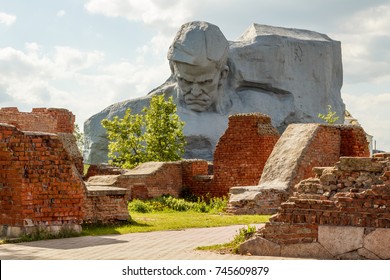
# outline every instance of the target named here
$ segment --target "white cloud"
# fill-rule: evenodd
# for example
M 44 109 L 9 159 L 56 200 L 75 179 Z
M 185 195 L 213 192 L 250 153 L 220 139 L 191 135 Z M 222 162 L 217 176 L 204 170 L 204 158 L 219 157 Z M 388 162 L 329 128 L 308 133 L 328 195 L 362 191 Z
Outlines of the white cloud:
M 184 0 L 179 1 L 163 0 L 144 0 L 141 2 L 137 0 L 90 0 L 85 4 L 85 8 L 91 13 L 104 15 L 110 17 L 124 17 L 131 21 L 141 21 L 147 24 L 164 24 L 164 26 L 168 26 L 176 28 L 189 19 L 192 14 L 190 4 L 194 1 Z
M 133 64 L 128 61 L 109 63 L 105 60 L 105 54 L 99 51 L 83 51 L 66 46 L 56 47 L 53 54 L 43 53 L 44 48 L 36 43 L 26 43 L 25 51 L 12 48 L 0 48 L 0 107 L 16 106 L 23 110 L 28 110 L 35 107 L 54 107 L 67 108 L 75 114 L 80 125 L 94 113 L 98 112 L 113 103 L 145 95 L 148 91 L 164 82 L 169 75 L 169 67 L 163 63 L 152 66 L 146 62 Z
M 104 57 L 104 53 L 97 51 L 87 52 L 83 52 L 77 49 L 65 46 L 67 47 L 56 47 L 56 51 L 53 59 L 55 64 L 66 71 L 78 71 L 89 68 L 103 61 Z
M 66 15 L 66 11 L 64 10 L 59 10 L 56 15 L 59 17 L 62 17 Z
M 385 81 L 390 82 L 390 78 L 388 73 L 390 73 L 390 4 L 370 8 L 357 12 L 349 17 L 345 17 L 340 24 L 339 30 L 331 36 L 341 41 L 342 45 L 345 79 L 345 83 L 366 82 L 372 82 Z
M 355 94 L 347 93 L 342 96 L 347 105 L 347 109 L 359 122 L 366 131 L 369 134 L 373 135 L 379 149 L 390 151 L 390 137 L 389 133 L 390 121 L 390 115 L 389 111 L 390 105 L 390 93 L 374 94 L 376 93 L 366 93 L 357 95 Z
M 390 18 L 390 4 L 385 5 L 377 6 L 371 8 L 360 11 L 351 16 L 348 20 L 346 20 L 342 27 L 343 28 L 348 31 L 365 35 L 370 35 L 374 36 L 387 35 L 389 34 Z
M 0 13 L 0 24 L 3 24 L 9 26 L 13 24 L 16 20 L 16 16 L 14 15 L 9 14 L 1 12 Z
M 173 35 L 171 34 L 166 34 L 162 32 L 158 32 L 158 34 L 152 37 L 148 44 L 137 48 L 137 51 L 139 54 L 144 56 L 153 55 L 159 58 L 166 58 L 166 54 L 171 43 L 172 43 L 173 39 Z
M 25 47 L 27 50 L 27 51 L 35 53 L 39 51 L 40 47 L 41 49 L 40 45 L 35 42 L 27 42 L 26 44 L 25 42 Z

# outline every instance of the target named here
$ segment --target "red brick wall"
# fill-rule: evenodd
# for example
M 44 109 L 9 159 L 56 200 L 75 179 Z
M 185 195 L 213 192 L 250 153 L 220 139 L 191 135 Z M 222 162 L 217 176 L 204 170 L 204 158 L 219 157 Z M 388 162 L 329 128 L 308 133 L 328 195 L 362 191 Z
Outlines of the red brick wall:
M 180 162 L 166 162 L 162 163 L 146 163 L 118 177 L 116 184 L 117 187 L 127 188 L 126 199 L 130 200 L 137 198 L 145 199 L 158 197 L 165 194 L 170 194 L 177 197 L 182 193 L 182 171 Z M 139 168 L 145 168 L 143 171 Z M 147 168 L 151 166 L 151 169 Z
M 32 220 L 34 225 L 60 225 L 68 223 L 80 223 L 83 217 L 84 190 L 82 182 L 79 178 L 73 164 L 58 137 L 50 134 L 22 132 L 10 125 L 0 125 L 0 207 L 1 211 L 0 224 L 16 226 L 23 226 L 26 218 Z
M 89 223 L 94 223 L 98 222 L 103 223 L 107 223 L 114 222 L 119 220 L 124 221 L 129 219 L 129 213 L 127 207 L 127 200 L 124 199 L 124 192 L 116 194 L 106 194 L 103 190 L 100 195 L 99 192 L 88 193 L 84 204 L 85 210 L 84 222 Z
M 123 220 L 129 217 L 125 196 L 125 190 L 114 193 L 94 192 L 87 191 L 73 160 L 69 155 L 58 135 L 39 132 L 24 132 L 11 125 L 5 124 L 0 124 L 0 228 L 7 231 L 6 236 L 17 236 L 37 226 L 51 228 L 75 225 L 79 225 L 84 221 L 99 221 L 105 223 L 114 220 Z M 17 231 L 8 231 L 12 227 Z
M 272 126 L 270 117 L 256 113 L 251 114 L 241 114 L 230 116 L 228 128 L 218 142 L 214 155 L 214 177 L 211 195 L 216 196 L 227 195 L 230 188 L 236 186 L 257 185 L 263 170 L 266 161 L 271 153 L 274 146 L 279 138 L 277 130 Z
M 360 156 L 369 155 L 368 144 L 363 129 L 357 126 L 310 124 L 295 124 L 289 126 L 276 145 L 266 164 L 266 169 L 261 178 L 256 196 L 241 195 L 241 192 L 232 193 L 228 208 L 231 213 L 242 214 L 256 213 L 259 214 L 271 214 L 276 212 L 280 203 L 286 200 L 294 191 L 294 186 L 302 180 L 308 178 L 315 176 L 313 168 L 317 166 L 325 167 L 334 165 L 342 155 Z
M 364 131 L 361 127 L 355 126 L 340 126 L 341 141 L 340 146 L 340 156 L 363 157 L 369 157 L 370 153 L 366 136 Z
M 212 182 L 213 176 L 208 174 L 209 170 L 209 166 L 207 161 L 201 160 L 183 160 L 182 163 L 182 168 L 183 188 L 189 190 L 193 194 L 199 196 L 205 196 L 212 193 L 212 186 L 213 188 Z
M 92 186 L 107 185 L 107 181 L 110 186 L 126 188 L 126 200 L 139 199 L 146 199 L 155 198 L 165 194 L 169 194 L 178 197 L 185 191 L 189 191 L 194 195 L 204 196 L 210 193 L 211 181 L 212 176 L 208 175 L 208 171 L 209 167 L 207 162 L 203 160 L 185 160 L 176 162 L 151 162 L 145 163 L 132 170 L 127 170 L 110 167 L 91 166 L 88 172 L 88 178 L 87 185 Z
M 6 123 L 11 124 L 24 131 L 36 131 L 52 133 L 73 133 L 74 129 L 75 116 L 69 111 L 65 109 L 47 108 L 35 108 L 30 112 L 19 112 L 16 107 L 11 107 L 7 108 L 0 108 L 0 123 Z
M 297 187 L 297 192 L 284 203 L 282 203 L 277 213 L 260 233 L 262 237 L 279 244 L 303 243 L 312 242 L 317 239 L 317 230 L 319 225 L 346 226 L 376 228 L 390 228 L 390 175 L 390 155 L 376 158 L 341 158 L 335 167 L 321 168 L 317 169 L 317 177 L 301 181 Z
M 308 178 L 315 176 L 313 172 L 313 168 L 319 166 L 331 166 L 335 164 L 338 160 L 340 156 L 340 140 L 341 142 L 340 132 L 339 128 L 334 126 L 320 125 L 319 126 L 314 136 L 310 141 L 307 146 L 304 152 L 303 157 L 299 159 L 299 163 L 296 175 L 291 185 L 294 186 L 302 180 Z M 292 189 L 288 191 L 291 193 Z

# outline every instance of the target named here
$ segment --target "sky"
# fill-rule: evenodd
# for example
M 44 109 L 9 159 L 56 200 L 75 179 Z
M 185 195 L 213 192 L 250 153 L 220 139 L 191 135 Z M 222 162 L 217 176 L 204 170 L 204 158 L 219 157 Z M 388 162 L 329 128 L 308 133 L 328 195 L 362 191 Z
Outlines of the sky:
M 373 135 L 377 149 L 390 151 L 390 2 L 386 0 L 330 0 L 324 1 L 306 0 L 143 0 L 0 0 L 0 107 L 18 107 L 20 111 L 29 111 L 36 107 L 53 107 L 70 109 L 76 116 L 76 121 L 82 129 L 85 120 L 114 103 L 146 95 L 149 91 L 163 83 L 170 75 L 166 54 L 175 34 L 183 23 L 195 20 L 203 20 L 217 25 L 229 40 L 234 41 L 253 23 L 310 30 L 326 34 L 334 40 L 341 41 L 343 62 L 343 84 L 341 95 L 347 109 L 360 123 L 368 134 Z

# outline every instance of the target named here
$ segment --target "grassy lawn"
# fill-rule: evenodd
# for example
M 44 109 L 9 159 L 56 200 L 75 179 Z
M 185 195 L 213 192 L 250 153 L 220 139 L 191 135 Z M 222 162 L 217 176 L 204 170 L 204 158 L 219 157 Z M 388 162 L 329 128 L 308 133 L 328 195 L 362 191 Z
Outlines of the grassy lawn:
M 262 223 L 267 222 L 270 216 L 250 215 L 234 215 L 218 214 L 202 213 L 190 211 L 184 212 L 177 212 L 173 211 L 171 212 L 134 213 L 130 213 L 133 220 L 130 224 L 114 226 L 92 226 L 84 225 L 82 235 L 89 235 L 120 234 L 142 232 L 158 231 L 167 230 L 179 230 L 189 228 L 214 227 L 233 225 L 241 225 L 245 226 L 251 224 Z
M 123 234 L 143 232 L 174 230 L 180 230 L 190 228 L 215 227 L 233 225 L 243 225 L 243 228 L 248 225 L 268 222 L 270 216 L 262 215 L 229 215 L 224 213 L 227 203 L 227 198 L 213 198 L 207 201 L 199 198 L 195 201 L 189 201 L 168 196 L 163 196 L 149 201 L 133 200 L 128 206 L 131 217 L 131 221 L 113 225 L 85 224 L 81 225 L 83 229 L 81 235 L 87 236 L 92 235 Z M 81 234 L 70 231 L 64 231 L 54 235 L 44 230 L 38 230 L 30 234 L 24 235 L 17 239 L 13 240 L 0 240 L 0 244 L 11 242 L 25 242 L 37 240 L 56 238 L 63 238 L 77 236 Z M 244 231 L 241 235 L 246 235 Z

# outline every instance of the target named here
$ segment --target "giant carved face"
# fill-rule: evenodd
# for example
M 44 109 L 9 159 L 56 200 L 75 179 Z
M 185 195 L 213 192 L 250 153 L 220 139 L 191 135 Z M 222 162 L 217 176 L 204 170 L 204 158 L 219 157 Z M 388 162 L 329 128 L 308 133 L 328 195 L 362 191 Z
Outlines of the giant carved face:
M 223 73 L 216 67 L 215 63 L 210 62 L 203 65 L 192 65 L 184 63 L 175 62 L 173 66 L 176 80 L 177 80 L 179 88 L 179 97 L 188 109 L 200 112 L 211 110 L 215 110 L 214 106 L 219 96 L 219 87 L 221 83 Z

